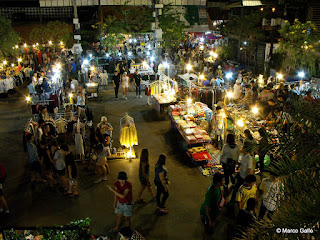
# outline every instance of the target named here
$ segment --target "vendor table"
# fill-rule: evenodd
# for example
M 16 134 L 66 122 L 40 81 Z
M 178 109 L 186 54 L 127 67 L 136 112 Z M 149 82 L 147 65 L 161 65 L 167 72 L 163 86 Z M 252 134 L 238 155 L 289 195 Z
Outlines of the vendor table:
M 176 103 L 177 100 L 175 98 L 168 102 L 167 99 L 165 99 L 160 96 L 154 93 L 152 103 L 153 109 L 155 109 L 158 114 L 159 115 L 164 112 L 164 108 L 165 109 L 172 104 Z

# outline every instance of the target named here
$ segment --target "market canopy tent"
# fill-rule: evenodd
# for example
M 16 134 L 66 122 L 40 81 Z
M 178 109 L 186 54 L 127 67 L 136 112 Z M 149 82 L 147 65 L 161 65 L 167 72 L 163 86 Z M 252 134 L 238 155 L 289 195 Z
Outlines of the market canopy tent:
M 103 5 L 125 5 L 138 6 L 153 5 L 153 1 L 151 0 L 132 0 L 128 2 L 127 0 L 100 0 L 102 6 Z M 160 0 L 158 4 L 170 4 L 178 6 L 192 5 L 201 6 L 206 6 L 206 0 Z M 56 7 L 73 6 L 73 0 L 40 0 L 40 7 Z M 99 5 L 99 0 L 76 0 L 76 5 L 79 6 L 88 6 Z

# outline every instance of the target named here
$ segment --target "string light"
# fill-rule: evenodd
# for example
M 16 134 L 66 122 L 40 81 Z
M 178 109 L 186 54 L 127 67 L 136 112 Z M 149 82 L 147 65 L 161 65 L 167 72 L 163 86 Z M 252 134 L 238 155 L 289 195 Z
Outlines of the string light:
M 237 122 L 237 125 L 241 127 L 245 126 L 244 125 L 243 120 L 239 119 Z
M 192 68 L 192 65 L 191 64 L 187 64 L 186 67 L 186 68 L 189 72 Z
M 24 43 L 24 47 L 27 47 L 27 45 L 28 44 Z
M 229 98 L 233 98 L 233 92 L 229 91 L 228 93 L 227 91 L 227 97 Z
M 18 49 L 18 45 L 15 45 L 15 48 Z
M 18 62 L 21 62 L 23 60 L 20 58 L 18 58 Z
M 5 59 L 3 62 L 3 65 L 6 65 L 7 63 L 7 61 Z
M 251 110 L 253 114 L 258 114 L 259 110 L 256 106 L 253 106 Z
M 60 41 L 60 45 L 63 45 L 64 44 L 63 41 Z
M 52 45 L 52 41 L 50 40 L 48 41 L 49 45 Z

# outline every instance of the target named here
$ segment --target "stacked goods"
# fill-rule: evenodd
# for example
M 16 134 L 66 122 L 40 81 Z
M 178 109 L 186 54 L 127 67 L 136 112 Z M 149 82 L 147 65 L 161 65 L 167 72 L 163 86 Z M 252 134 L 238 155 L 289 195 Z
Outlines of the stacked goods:
M 195 165 L 203 165 L 208 163 L 208 161 L 211 161 L 211 157 L 207 150 L 203 147 L 193 147 L 187 151 L 187 154 L 192 160 Z
M 134 126 L 130 125 L 130 126 L 123 127 L 121 130 L 120 137 L 120 144 L 128 148 L 135 145 L 138 145 L 138 140 L 136 128 Z

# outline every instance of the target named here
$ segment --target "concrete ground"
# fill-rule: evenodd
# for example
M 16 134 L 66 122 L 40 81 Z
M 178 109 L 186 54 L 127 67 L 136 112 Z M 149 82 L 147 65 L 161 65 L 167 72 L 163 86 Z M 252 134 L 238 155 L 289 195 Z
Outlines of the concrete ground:
M 58 224 L 66 224 L 72 220 L 87 217 L 92 220 L 91 229 L 93 234 L 106 236 L 108 232 L 115 224 L 115 216 L 113 206 L 113 194 L 106 188 L 106 184 L 113 184 L 119 171 L 126 171 L 130 181 L 133 185 L 134 199 L 136 199 L 140 185 L 138 177 L 139 160 L 112 160 L 108 163 L 112 171 L 108 177 L 108 181 L 97 184 L 92 184 L 96 177 L 91 173 L 84 170 L 82 165 L 78 166 L 79 170 L 79 187 L 80 195 L 76 198 L 65 197 L 59 190 L 50 190 L 46 184 L 31 184 L 26 170 L 27 156 L 22 147 L 22 133 L 27 120 L 31 117 L 30 108 L 25 102 L 26 87 L 22 86 L 18 89 L 17 93 L 7 98 L 0 99 L 0 133 L 1 159 L 7 170 L 7 180 L 4 186 L 4 192 L 12 214 L 8 217 L 0 215 L 0 226 L 50 226 Z M 151 196 L 146 190 L 142 196 L 148 203 L 134 206 L 132 221 L 132 226 L 148 239 L 202 239 L 202 231 L 199 210 L 204 198 L 205 192 L 210 183 L 211 179 L 203 176 L 197 168 L 192 165 L 180 147 L 179 139 L 171 130 L 170 122 L 167 117 L 159 119 L 153 111 L 151 106 L 146 105 L 146 95 L 141 99 L 135 99 L 135 92 L 130 92 L 127 100 L 114 100 L 113 88 L 109 85 L 106 89 L 101 91 L 98 98 L 88 100 L 89 107 L 93 110 L 95 123 L 99 122 L 101 116 L 107 116 L 114 128 L 113 135 L 113 147 L 119 147 L 119 119 L 127 113 L 134 118 L 138 134 L 139 145 L 134 148 L 139 155 L 144 147 L 150 151 L 150 177 L 153 183 L 154 175 L 154 166 L 159 155 L 164 152 L 167 156 L 166 166 L 171 184 L 169 188 L 170 195 L 166 205 L 169 211 L 168 215 L 158 217 L 155 213 L 156 203 L 151 201 Z M 226 208 L 217 227 L 214 239 L 228 239 L 230 234 L 229 220 Z

